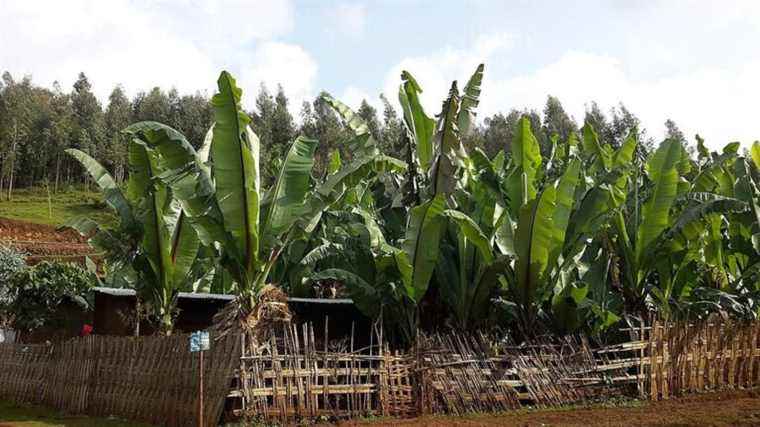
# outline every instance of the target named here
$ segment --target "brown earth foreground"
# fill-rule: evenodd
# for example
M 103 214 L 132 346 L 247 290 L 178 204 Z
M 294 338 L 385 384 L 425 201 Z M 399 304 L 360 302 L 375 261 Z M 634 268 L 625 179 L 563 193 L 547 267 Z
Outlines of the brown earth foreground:
M 466 417 L 440 417 L 434 416 L 403 420 L 385 420 L 345 423 L 341 425 L 400 426 L 492 426 L 496 425 L 517 426 L 760 426 L 760 390 L 700 394 L 671 400 L 656 402 L 633 401 L 622 403 L 617 407 L 612 407 L 610 403 L 585 406 L 578 406 L 553 410 L 526 410 L 496 415 L 474 415 Z
M 30 265 L 43 260 L 52 260 L 74 262 L 83 262 L 83 256 L 91 255 L 95 252 L 87 243 L 87 239 L 71 229 L 60 230 L 52 226 L 5 218 L 0 217 L 0 244 L 11 246 L 27 255 L 27 260 Z

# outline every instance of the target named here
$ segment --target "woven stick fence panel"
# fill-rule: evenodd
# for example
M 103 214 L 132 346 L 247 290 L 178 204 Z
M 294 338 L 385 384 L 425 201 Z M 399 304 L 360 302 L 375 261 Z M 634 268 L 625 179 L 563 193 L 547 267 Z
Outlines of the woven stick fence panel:
M 38 345 L 6 344 L 0 345 L 0 396 L 15 401 L 48 405 L 66 412 L 105 416 L 113 415 L 128 419 L 169 426 L 198 425 L 199 369 L 198 353 L 189 353 L 189 335 L 176 335 L 169 337 L 119 337 L 89 336 L 50 346 Z M 234 335 L 212 342 L 211 350 L 204 353 L 204 425 L 216 425 L 221 413 L 240 354 L 240 339 Z
M 470 336 L 452 333 L 420 338 L 417 349 L 417 369 L 419 373 L 421 407 L 423 413 L 443 413 L 459 415 L 472 412 L 492 412 L 520 408 L 519 395 L 515 388 L 524 384 L 517 379 L 509 379 L 504 358 L 493 358 L 487 341 Z
M 372 415 L 410 415 L 414 413 L 412 393 L 412 385 L 409 381 L 411 361 L 406 357 L 372 343 L 368 348 L 354 349 L 354 339 L 341 343 L 345 348 L 331 350 L 326 341 L 318 348 L 311 325 L 286 325 L 263 344 L 247 342 L 238 375 L 238 390 L 232 392 L 231 397 L 242 397 L 243 406 L 239 412 L 244 416 L 263 419 L 268 421 L 277 420 L 286 422 L 295 418 L 335 417 L 344 418 Z
M 647 343 L 646 355 L 642 359 L 643 380 L 640 386 L 640 393 L 655 401 L 692 392 L 756 387 L 760 385 L 760 321 L 744 322 L 729 320 L 712 320 L 695 324 L 654 322 L 651 328 L 644 328 L 642 335 Z
M 47 368 L 52 348 L 44 345 L 0 344 L 0 398 L 12 401 L 26 403 L 34 403 L 39 402 L 44 391 L 48 372 Z
M 635 383 L 638 377 L 627 375 L 632 365 L 613 360 L 609 355 L 600 356 L 591 351 L 586 340 L 575 339 L 535 342 L 529 345 L 509 346 L 490 337 L 451 333 L 418 337 L 417 345 L 405 353 L 391 350 L 382 340 L 382 333 L 372 332 L 369 347 L 356 350 L 352 340 L 316 343 L 311 325 L 288 325 L 261 344 L 246 342 L 238 374 L 238 384 L 229 397 L 234 400 L 237 414 L 261 421 L 289 422 L 317 417 L 345 418 L 372 415 L 405 417 L 433 413 L 462 414 L 476 412 L 496 412 L 519 408 L 524 404 L 543 406 L 562 405 L 601 395 L 621 383 Z

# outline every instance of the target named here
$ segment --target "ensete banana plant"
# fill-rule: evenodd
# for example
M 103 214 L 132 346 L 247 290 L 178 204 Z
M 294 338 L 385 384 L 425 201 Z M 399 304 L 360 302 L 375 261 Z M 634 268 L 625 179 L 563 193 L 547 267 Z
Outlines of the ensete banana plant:
M 119 225 L 115 230 L 102 226 L 86 218 L 78 218 L 67 224 L 89 238 L 92 244 L 105 252 L 110 270 L 110 279 L 116 281 L 116 285 L 135 287 L 139 299 L 148 303 L 159 322 L 160 330 L 168 335 L 172 332 L 178 291 L 190 289 L 193 277 L 191 269 L 198 256 L 200 243 L 196 232 L 188 223 L 186 215 L 168 187 L 156 179 L 161 172 L 157 156 L 138 141 L 131 141 L 128 148 L 129 176 L 126 195 L 119 188 L 110 174 L 96 161 L 80 150 L 70 149 L 66 151 L 79 161 L 102 190 L 106 201 L 118 214 Z
M 696 155 L 690 155 L 681 139 L 667 139 L 651 151 L 640 142 L 637 129 L 614 144 L 601 138 L 589 122 L 562 140 L 556 135 L 540 143 L 527 116 L 517 121 L 508 149 L 490 158 L 478 147 L 466 142 L 475 128 L 484 70 L 480 64 L 462 89 L 453 81 L 439 114 L 431 118 L 422 106 L 422 87 L 409 72 L 403 71 L 398 96 L 403 118 L 404 158 L 396 159 L 381 152 L 366 122 L 348 106 L 324 93 L 320 101 L 332 108 L 352 135 L 347 141 L 331 141 L 348 155 L 332 152 L 326 173 L 317 176 L 313 168 L 318 141 L 300 135 L 280 161 L 272 188 L 263 188 L 260 177 L 260 143 L 241 104 L 241 91 L 230 74 L 222 71 L 212 103 L 215 122 L 198 151 L 176 130 L 156 122 L 139 122 L 128 127 L 130 172 L 126 196 L 104 169 L 82 151 L 70 150 L 104 191 L 106 202 L 118 213 L 120 225 L 109 230 L 85 219 L 71 223 L 109 253 L 108 270 L 154 303 L 163 329 L 169 332 L 178 290 L 198 288 L 204 272 L 223 270 L 233 284 L 226 289 L 238 294 L 243 314 L 254 308 L 263 289 L 272 284 L 298 296 L 322 295 L 321 285 L 340 286 L 368 317 L 383 317 L 403 341 L 413 341 L 421 324 L 467 330 L 503 325 L 525 337 L 549 330 L 565 333 L 583 328 L 597 334 L 624 318 L 656 311 L 663 317 L 705 316 L 716 310 L 755 318 L 760 287 L 760 142 L 742 154 L 738 143 L 730 143 L 720 152 L 710 152 L 698 135 Z

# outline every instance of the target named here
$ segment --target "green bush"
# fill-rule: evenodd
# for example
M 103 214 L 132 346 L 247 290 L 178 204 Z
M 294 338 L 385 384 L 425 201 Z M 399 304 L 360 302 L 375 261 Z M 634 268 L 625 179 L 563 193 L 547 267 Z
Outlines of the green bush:
M 24 269 L 26 266 L 23 254 L 10 247 L 0 246 L 0 327 L 7 326 L 10 321 L 10 316 L 8 312 L 9 307 L 12 301 L 8 286 L 12 276 L 19 271 Z
M 23 254 L 10 247 L 4 246 L 0 246 L 0 283 L 4 283 L 8 281 L 15 272 L 22 269 L 26 266 L 25 259 Z
M 97 282 L 93 275 L 77 265 L 60 263 L 43 262 L 35 266 L 20 270 L 13 274 L 8 284 L 8 291 L 12 302 L 8 310 L 9 314 L 13 317 L 13 325 L 16 330 L 29 331 L 44 326 L 57 326 L 60 320 L 58 310 L 62 304 L 69 302 L 76 304 L 83 310 L 90 310 L 93 306 L 89 291 Z

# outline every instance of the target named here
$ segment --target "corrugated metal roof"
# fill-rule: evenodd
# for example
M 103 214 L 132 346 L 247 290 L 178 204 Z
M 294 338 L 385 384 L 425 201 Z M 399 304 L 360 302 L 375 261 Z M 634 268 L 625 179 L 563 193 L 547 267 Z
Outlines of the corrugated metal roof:
M 117 296 L 132 296 L 136 295 L 136 291 L 132 289 L 122 288 L 97 287 L 93 287 L 92 290 L 96 292 Z
M 352 299 L 342 298 L 335 299 L 313 298 L 305 298 L 289 297 L 287 301 L 297 303 L 326 304 L 353 304 Z M 231 301 L 235 298 L 234 295 L 206 293 L 196 293 L 180 292 L 177 298 L 217 300 Z M 93 291 L 115 296 L 135 296 L 137 292 L 133 289 L 102 287 L 93 287 Z
M 353 301 L 351 299 L 343 298 L 330 299 L 318 298 L 308 298 L 288 297 L 289 302 L 309 303 L 332 304 L 353 304 Z

